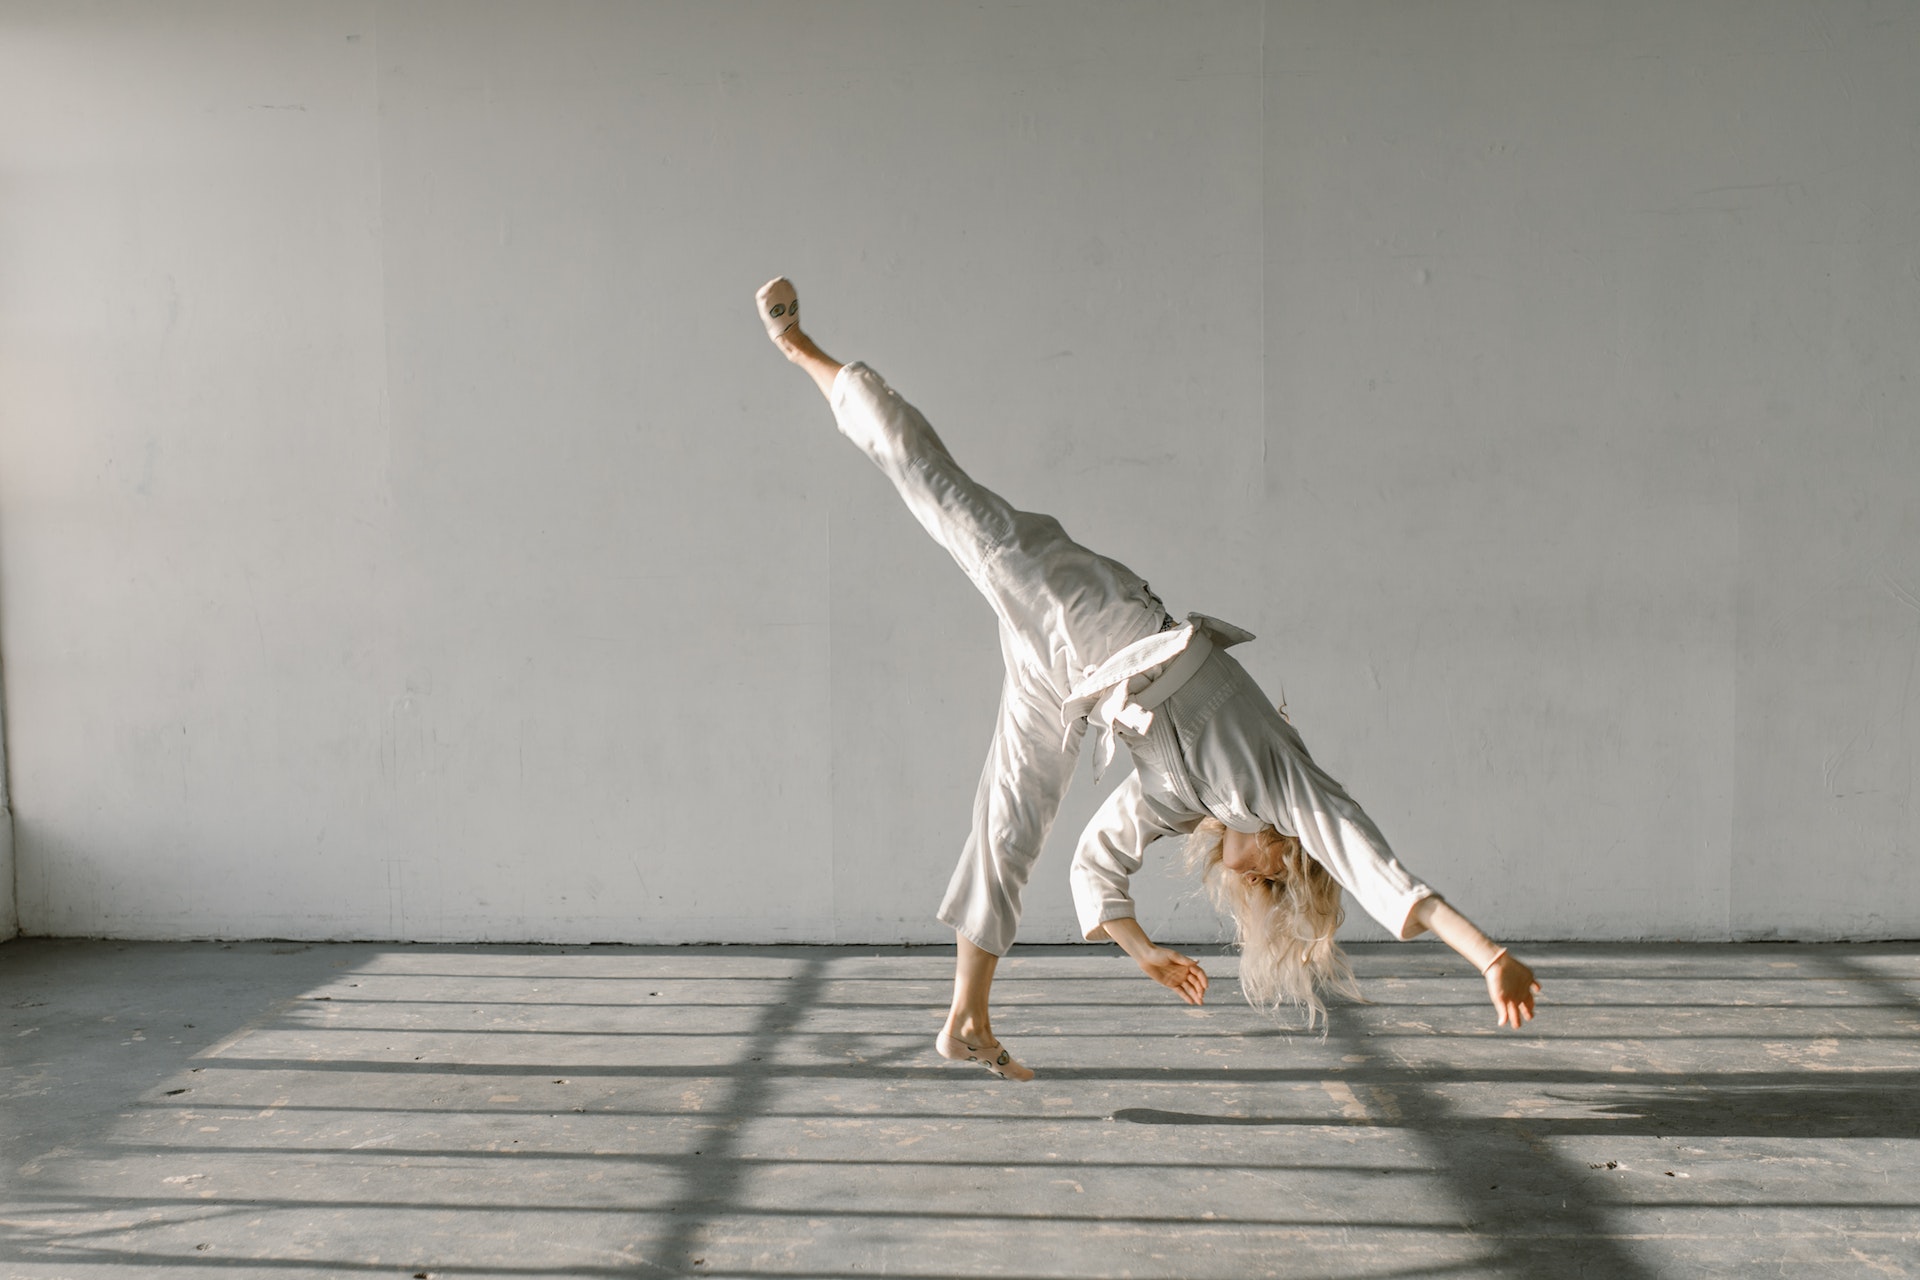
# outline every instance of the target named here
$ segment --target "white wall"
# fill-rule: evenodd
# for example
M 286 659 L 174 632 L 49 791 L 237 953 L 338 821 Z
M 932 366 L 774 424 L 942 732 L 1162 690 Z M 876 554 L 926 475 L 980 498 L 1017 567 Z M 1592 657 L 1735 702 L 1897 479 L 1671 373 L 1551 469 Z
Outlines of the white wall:
M 989 615 L 756 329 L 751 289 L 790 272 L 828 349 L 872 362 L 922 405 L 978 475 L 1146 574 L 1176 608 L 1206 608 L 1262 633 L 1246 659 L 1422 873 L 1507 936 L 1910 936 L 1920 931 L 1915 745 L 1920 739 L 1920 390 L 1917 12 L 1905 5 L 806 4 L 0 4 L 0 586 L 22 929 L 33 933 L 567 940 L 930 940 L 994 709 L 998 662 Z M 1081 782 L 1034 884 L 1024 938 L 1070 939 L 1065 857 L 1099 790 Z M 1207 913 L 1156 871 L 1144 914 L 1173 936 L 1212 937 Z
M 1654 3 L 1597 5 L 1283 6 L 1269 22 L 1267 71 L 1269 516 L 1276 540 L 1314 540 L 1315 554 L 1290 568 L 1301 600 L 1339 602 L 1299 626 L 1302 689 L 1312 688 L 1389 831 L 1462 898 L 1517 929 L 1580 936 L 1912 936 L 1920 931 L 1920 689 L 1920 388 L 1912 362 L 1920 346 L 1920 11 L 1910 5 Z

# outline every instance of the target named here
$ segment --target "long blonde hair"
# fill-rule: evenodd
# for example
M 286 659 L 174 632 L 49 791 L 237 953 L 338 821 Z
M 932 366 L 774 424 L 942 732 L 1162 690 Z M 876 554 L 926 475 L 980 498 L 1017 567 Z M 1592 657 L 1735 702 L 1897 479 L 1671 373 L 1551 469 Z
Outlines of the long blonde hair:
M 1297 837 L 1283 835 L 1269 825 L 1254 837 L 1266 848 L 1277 850 L 1282 871 L 1274 881 L 1253 881 L 1227 870 L 1222 863 L 1225 824 L 1207 817 L 1188 838 L 1185 854 L 1187 868 L 1200 873 L 1211 900 L 1233 922 L 1236 944 L 1241 953 L 1240 983 L 1248 1003 L 1274 1012 L 1287 1003 L 1305 1009 L 1309 1030 L 1327 1013 L 1323 992 L 1330 991 L 1357 999 L 1360 993 L 1349 963 L 1334 936 L 1344 917 L 1341 887 L 1322 866 L 1305 853 Z

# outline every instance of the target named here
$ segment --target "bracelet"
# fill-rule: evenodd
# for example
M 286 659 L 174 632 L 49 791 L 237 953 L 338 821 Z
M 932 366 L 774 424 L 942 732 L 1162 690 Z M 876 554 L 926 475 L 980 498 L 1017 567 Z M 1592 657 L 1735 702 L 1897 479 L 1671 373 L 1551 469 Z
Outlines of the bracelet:
M 1480 970 L 1483 976 L 1502 958 L 1508 954 L 1508 948 L 1502 947 Z

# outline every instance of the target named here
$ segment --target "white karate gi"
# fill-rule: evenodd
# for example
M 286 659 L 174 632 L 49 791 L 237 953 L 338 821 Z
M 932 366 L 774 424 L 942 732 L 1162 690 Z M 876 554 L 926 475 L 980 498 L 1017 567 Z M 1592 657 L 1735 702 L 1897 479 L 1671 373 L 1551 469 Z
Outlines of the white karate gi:
M 1413 905 L 1434 891 L 1405 871 L 1365 812 L 1312 760 L 1299 736 L 1225 648 L 1254 637 L 1239 628 L 1196 614 L 1177 627 L 1144 581 L 1125 567 L 1072 541 L 1053 517 L 1019 511 L 965 474 L 920 413 L 863 363 L 844 367 L 830 397 L 840 430 L 887 475 L 917 520 L 956 560 L 996 612 L 1006 675 L 996 730 L 977 790 L 971 831 L 937 917 L 985 950 L 1003 956 L 1013 944 L 1025 884 L 1059 808 L 1091 720 L 1104 764 L 1116 736 L 1133 754 L 1136 770 L 1106 800 L 1078 842 L 1070 878 L 1082 934 L 1101 938 L 1105 921 L 1136 914 L 1127 888 L 1149 842 L 1190 831 L 1207 815 L 1248 834 L 1268 825 L 1300 839 L 1305 850 L 1395 936 L 1404 937 Z

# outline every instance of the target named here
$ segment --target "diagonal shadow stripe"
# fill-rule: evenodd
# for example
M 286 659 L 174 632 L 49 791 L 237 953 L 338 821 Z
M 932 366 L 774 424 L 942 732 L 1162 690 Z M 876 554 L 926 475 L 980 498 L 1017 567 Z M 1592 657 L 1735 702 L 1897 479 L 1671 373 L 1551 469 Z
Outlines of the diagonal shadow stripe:
M 773 1100 L 775 1067 L 781 1042 L 792 1036 L 819 1000 L 829 963 L 825 956 L 808 957 L 794 976 L 765 1007 L 735 1063 L 722 1101 L 709 1113 L 713 1119 L 702 1132 L 699 1161 L 688 1166 L 682 1175 L 683 1189 L 670 1208 L 670 1224 L 646 1253 L 650 1267 L 671 1275 L 695 1274 L 697 1248 L 704 1233 L 721 1215 L 738 1210 L 750 1166 L 737 1157 L 744 1121 L 767 1112 Z
M 1524 1123 L 1464 1116 L 1415 1072 L 1406 1073 L 1394 1086 L 1372 1086 L 1373 1093 L 1399 1110 L 1399 1124 L 1427 1149 L 1434 1173 L 1467 1214 L 1466 1227 L 1487 1243 L 1490 1253 L 1480 1273 L 1522 1280 L 1563 1280 L 1578 1276 L 1604 1277 L 1608 1280 L 1658 1280 L 1655 1274 L 1623 1244 L 1603 1205 L 1588 1197 L 1563 1193 L 1586 1172 L 1553 1153 Z M 1365 1054 L 1368 1048 L 1365 1038 L 1343 1028 L 1330 1034 L 1353 1054 Z

